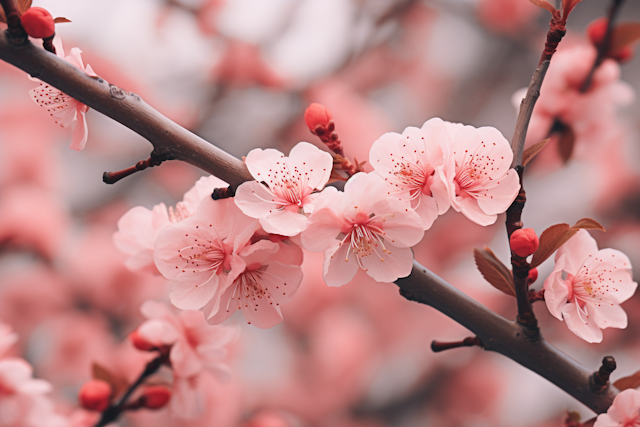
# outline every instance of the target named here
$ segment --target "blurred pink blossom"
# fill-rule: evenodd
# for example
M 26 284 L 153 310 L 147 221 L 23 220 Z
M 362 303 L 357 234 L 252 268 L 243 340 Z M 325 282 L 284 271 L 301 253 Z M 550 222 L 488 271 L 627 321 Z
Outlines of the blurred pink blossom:
M 626 389 L 616 396 L 612 404 L 607 411 L 607 414 L 599 414 L 593 427 L 632 427 L 640 425 L 640 391 L 633 389 Z

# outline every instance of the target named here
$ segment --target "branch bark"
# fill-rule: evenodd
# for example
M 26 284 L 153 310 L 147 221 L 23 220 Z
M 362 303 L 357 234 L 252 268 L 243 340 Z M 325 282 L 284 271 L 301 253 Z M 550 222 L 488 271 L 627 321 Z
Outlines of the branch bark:
M 185 161 L 224 180 L 234 187 L 252 178 L 242 161 L 230 155 L 169 120 L 144 102 L 138 96 L 99 79 L 93 79 L 64 60 L 29 43 L 21 46 L 12 46 L 5 33 L 0 35 L 0 59 L 9 63 L 63 91 L 67 94 L 126 126 L 150 141 L 154 147 L 154 153 L 170 158 Z M 599 393 L 591 391 L 589 387 L 590 371 L 549 344 L 540 337 L 529 339 L 520 325 L 499 316 L 455 288 L 415 261 L 412 275 L 396 282 L 405 298 L 429 305 L 445 314 L 477 335 L 487 350 L 495 351 L 508 357 L 547 379 L 599 414 L 605 412 L 612 402 L 615 395 L 615 389 L 609 386 Z M 542 76 L 546 69 L 544 63 L 535 73 Z

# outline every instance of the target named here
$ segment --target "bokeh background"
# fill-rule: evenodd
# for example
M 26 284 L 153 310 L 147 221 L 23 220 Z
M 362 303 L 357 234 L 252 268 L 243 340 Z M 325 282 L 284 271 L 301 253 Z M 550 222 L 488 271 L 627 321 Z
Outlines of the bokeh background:
M 306 127 L 302 115 L 310 101 L 329 107 L 348 155 L 366 161 L 371 144 L 384 133 L 419 126 L 431 117 L 478 126 L 495 126 L 510 140 L 517 117 L 511 95 L 529 82 L 543 46 L 549 14 L 522 0 L 34 0 L 34 4 L 73 21 L 56 26 L 66 48 L 81 47 L 84 59 L 103 79 L 136 93 L 168 117 L 239 158 L 255 147 L 274 147 L 286 152 L 299 141 L 319 143 Z M 125 338 L 142 321 L 139 306 L 146 299 L 167 300 L 168 286 L 163 278 L 129 272 L 111 239 L 118 220 L 132 206 L 174 205 L 203 173 L 189 165 L 170 161 L 109 186 L 101 182 L 102 172 L 126 168 L 149 156 L 150 143 L 92 109 L 88 112 L 89 141 L 84 152 L 69 151 L 70 131 L 59 127 L 27 95 L 34 85 L 22 71 L 0 62 L 0 319 L 17 330 L 21 339 L 13 352 L 32 362 L 36 376 L 55 384 L 54 396 L 62 411 L 72 409 L 79 386 L 89 379 L 93 361 L 133 379 L 147 360 Z M 395 285 L 375 283 L 364 274 L 343 288 L 328 288 L 321 279 L 321 255 L 306 253 L 303 283 L 294 301 L 283 309 L 285 322 L 267 331 L 245 325 L 241 316 L 230 319 L 243 327 L 228 359 L 235 376 L 230 384 L 209 383 L 207 413 L 202 420 L 187 422 L 172 419 L 166 412 L 143 412 L 123 418 L 121 426 L 238 426 L 271 417 L 285 426 L 380 427 L 387 426 L 561 426 L 565 410 L 579 411 L 586 419 L 594 414 L 556 387 L 504 357 L 472 348 L 433 354 L 430 349 L 431 340 L 460 340 L 470 333 L 431 308 L 403 300 Z M 601 246 L 623 250 L 640 269 L 640 161 L 639 138 L 640 108 L 637 103 L 616 112 L 616 138 L 576 140 L 575 155 L 563 165 L 553 141 L 527 171 L 525 225 L 540 233 L 550 225 L 591 216 L 609 231 L 593 235 Z M 480 227 L 452 210 L 438 220 L 414 252 L 419 261 L 474 298 L 509 319 L 515 316 L 515 301 L 492 288 L 475 269 L 471 248 L 488 245 L 507 263 L 508 249 L 503 216 L 494 226 Z M 587 344 L 568 331 L 540 302 L 534 305 L 546 339 L 595 371 L 604 355 L 613 355 L 619 363 L 613 379 L 640 370 L 640 295 L 623 304 L 631 320 L 626 330 L 606 330 L 602 344 Z M 589 22 L 605 14 L 609 1 L 585 0 L 572 13 L 560 51 L 588 42 L 584 31 Z M 622 65 L 622 79 L 640 90 L 640 59 Z M 640 22 L 640 2 L 626 1 L 620 20 Z M 554 263 L 548 260 L 533 287 L 539 289 Z

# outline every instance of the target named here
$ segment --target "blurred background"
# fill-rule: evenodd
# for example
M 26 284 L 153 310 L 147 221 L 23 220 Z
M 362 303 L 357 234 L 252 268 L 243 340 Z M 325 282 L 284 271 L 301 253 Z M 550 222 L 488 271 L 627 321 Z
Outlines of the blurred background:
M 303 112 L 314 101 L 329 107 L 348 155 L 366 161 L 371 144 L 384 133 L 421 125 L 431 117 L 477 126 L 496 126 L 510 141 L 517 112 L 511 96 L 529 82 L 541 53 L 550 15 L 525 0 L 109 0 L 34 0 L 34 4 L 73 21 L 56 27 L 67 51 L 79 46 L 85 60 L 104 80 L 136 93 L 168 117 L 239 158 L 255 147 L 274 147 L 286 153 L 299 141 L 319 143 L 304 125 Z M 322 255 L 305 253 L 305 279 L 294 301 L 283 309 L 285 322 L 267 331 L 245 325 L 242 317 L 229 319 L 243 327 L 228 359 L 235 375 L 231 384 L 207 384 L 207 412 L 201 421 L 172 420 L 165 412 L 140 412 L 122 419 L 121 426 L 326 426 L 338 427 L 432 426 L 561 426 L 565 410 L 578 411 L 587 419 L 594 415 L 561 390 L 503 356 L 468 347 L 434 355 L 430 349 L 431 340 L 462 340 L 469 332 L 432 308 L 405 301 L 394 284 L 378 284 L 363 274 L 343 288 L 327 288 L 321 277 Z M 147 360 L 125 338 L 141 323 L 140 304 L 147 299 L 167 300 L 168 282 L 158 277 L 129 272 L 111 239 L 118 220 L 132 206 L 174 205 L 203 173 L 189 165 L 170 161 L 109 186 L 102 183 L 102 173 L 128 167 L 149 156 L 150 143 L 92 109 L 88 112 L 89 138 L 85 151 L 70 151 L 71 130 L 58 127 L 27 95 L 35 85 L 22 71 L 0 62 L 0 320 L 12 325 L 21 338 L 14 352 L 33 364 L 36 376 L 52 382 L 61 411 L 74 407 L 78 387 L 89 378 L 94 360 L 133 380 Z M 640 269 L 640 151 L 638 147 L 640 108 L 637 103 L 616 110 L 604 125 L 611 133 L 576 135 L 574 154 L 565 162 L 558 153 L 556 137 L 527 170 L 524 224 L 540 233 L 550 225 L 590 217 L 602 223 L 608 231 L 594 235 L 600 246 L 622 250 Z M 475 268 L 471 248 L 489 245 L 506 264 L 509 254 L 503 216 L 491 227 L 480 227 L 452 210 L 438 219 L 414 252 L 418 261 L 507 319 L 515 316 L 515 301 L 489 286 Z M 606 329 L 602 344 L 586 344 L 549 314 L 543 302 L 534 304 L 544 335 L 550 342 L 595 371 L 604 355 L 613 355 L 619 364 L 614 379 L 640 370 L 640 295 L 623 304 L 630 318 L 627 330 Z M 584 28 L 606 13 L 609 1 L 585 0 L 573 11 L 559 52 L 589 43 Z M 621 66 L 622 80 L 640 90 L 640 59 L 633 58 Z M 640 2 L 626 1 L 620 21 L 640 21 Z M 554 262 L 546 261 L 533 288 L 540 289 Z M 531 130 L 543 136 L 549 129 Z

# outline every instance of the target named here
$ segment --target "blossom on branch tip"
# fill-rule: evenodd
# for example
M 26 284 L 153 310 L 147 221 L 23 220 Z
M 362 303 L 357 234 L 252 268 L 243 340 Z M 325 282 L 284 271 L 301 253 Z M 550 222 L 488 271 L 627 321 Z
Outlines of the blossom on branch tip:
M 451 141 L 451 154 L 450 165 L 444 169 L 447 177 L 451 202 L 453 209 L 464 214 L 468 218 L 477 224 L 485 226 L 495 223 L 498 214 L 505 212 L 517 196 L 520 188 L 518 175 L 514 169 L 510 169 L 513 156 L 510 144 L 497 129 L 490 127 L 475 128 L 470 126 L 463 126 L 456 131 Z
M 333 131 L 333 123 L 331 114 L 327 108 L 320 104 L 316 103 L 311 103 L 307 109 L 305 110 L 304 117 L 305 122 L 311 132 L 319 136 L 322 136 Z
M 88 136 L 88 132 L 85 114 L 88 111 L 89 107 L 46 83 L 41 83 L 40 86 L 29 91 L 30 96 L 39 105 L 46 108 L 50 114 L 61 127 L 72 127 L 72 140 L 70 148 L 79 151 L 83 149 L 86 144 Z M 90 77 L 98 77 L 93 70 L 90 65 L 84 66 L 81 56 L 82 51 L 76 47 L 71 49 L 70 55 L 65 56 L 62 43 L 59 37 L 55 37 L 53 43 L 55 47 L 57 55 L 86 73 Z M 38 82 L 39 80 L 31 78 Z
M 319 193 L 314 193 L 314 191 L 323 189 L 330 177 L 333 165 L 333 161 L 331 155 L 306 142 L 301 142 L 292 149 L 288 158 L 275 149 L 254 149 L 246 156 L 245 164 L 256 181 L 246 182 L 240 185 L 236 191 L 235 202 L 245 215 L 258 219 L 265 232 L 287 236 L 295 236 L 308 226 L 307 215 L 312 213 L 317 203 L 322 203 L 336 191 L 332 186 Z
M 411 200 L 411 206 L 420 216 L 424 230 L 429 229 L 438 215 L 444 214 L 450 208 L 450 201 L 444 168 L 449 165 L 449 140 L 448 133 L 457 129 L 457 125 L 445 122 L 437 117 L 426 122 L 421 129 L 413 127 L 406 128 L 402 135 L 393 132 L 385 134 L 375 141 L 370 151 L 370 163 L 378 175 L 382 177 L 389 187 L 386 194 L 395 196 L 402 200 Z
M 53 18 L 49 12 L 45 9 L 40 7 L 30 7 L 21 15 L 21 23 L 26 33 L 31 37 L 44 39 L 54 36 L 55 32 L 55 23 Z
M 420 218 L 410 207 L 408 202 L 399 201 L 396 197 L 387 196 L 389 187 L 380 176 L 373 174 L 358 173 L 348 180 L 343 193 L 339 193 L 329 206 L 314 213 L 310 218 L 310 227 L 301 234 L 303 247 L 312 252 L 325 251 L 323 278 L 329 286 L 341 286 L 351 281 L 360 267 L 377 282 L 392 282 L 411 273 L 413 262 L 413 255 L 410 248 L 422 239 L 424 232 Z
M 594 427 L 634 427 L 640 425 L 640 391 L 633 389 L 626 389 L 618 394 L 605 414 L 599 414 L 595 422 Z
M 596 242 L 586 230 L 581 230 L 558 250 L 555 257 L 555 268 L 544 284 L 546 305 L 553 316 L 566 322 L 568 329 L 589 343 L 601 342 L 603 337 L 602 330 L 609 327 L 620 328 L 627 328 L 627 315 L 620 305 L 634 294 L 638 284 L 632 280 L 630 259 L 624 254 L 614 249 L 598 250 Z M 563 280 L 563 272 L 567 274 Z

